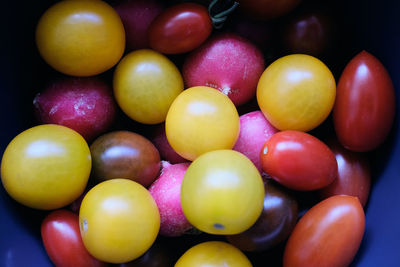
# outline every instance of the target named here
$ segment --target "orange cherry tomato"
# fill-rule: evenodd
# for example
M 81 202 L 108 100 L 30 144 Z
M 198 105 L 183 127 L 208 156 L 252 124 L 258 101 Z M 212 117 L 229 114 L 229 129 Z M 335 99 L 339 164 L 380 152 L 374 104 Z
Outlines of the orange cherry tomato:
M 65 74 L 75 76 L 92 76 L 103 72 L 111 68 L 119 61 L 123 54 L 125 47 L 125 32 L 121 19 L 115 10 L 105 2 L 101 1 L 61 1 L 52 6 L 44 13 L 40 19 L 36 29 L 36 43 L 41 55 L 46 62 L 55 69 Z

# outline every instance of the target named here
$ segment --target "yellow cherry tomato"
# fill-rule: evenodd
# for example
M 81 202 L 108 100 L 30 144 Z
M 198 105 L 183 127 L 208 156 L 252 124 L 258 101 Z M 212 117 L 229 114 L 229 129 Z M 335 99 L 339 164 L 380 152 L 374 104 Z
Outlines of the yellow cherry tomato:
M 230 244 L 224 242 L 218 241 L 209 241 L 194 246 L 185 252 L 179 259 L 176 263 L 175 267 L 238 267 L 251 267 L 252 265 L 246 256 L 237 248 Z
M 164 122 L 169 108 L 176 97 L 183 91 L 184 87 L 182 76 L 176 66 L 165 56 L 155 51 L 147 49 L 133 51 L 125 56 L 118 65 L 114 74 L 114 94 L 118 104 L 125 113 L 131 118 L 136 121 L 147 124 L 155 124 Z
M 55 69 L 65 74 L 76 76 L 92 76 L 103 72 L 109 69 L 118 63 L 123 54 L 125 47 L 125 31 L 121 19 L 115 10 L 109 5 L 102 1 L 61 1 L 52 6 L 42 15 L 37 26 L 36 33 L 36 40 L 37 46 L 41 55 L 46 62 Z
M 316 127 L 324 121 L 332 110 L 336 94 L 336 87 L 335 80 L 331 72 L 326 65 L 316 58 L 308 55 L 298 54 L 293 54 L 281 58 L 272 63 L 264 72 L 260 78 L 257 88 L 257 100 L 261 110 L 271 124 L 280 130 L 291 130 L 308 131 Z
M 92 188 L 86 195 L 82 202 L 79 214 L 80 229 L 83 242 L 89 253 L 96 258 L 106 262 L 115 263 L 121 263 L 130 261 L 137 258 L 146 252 L 151 246 L 157 237 L 160 225 L 160 216 L 155 202 L 149 192 L 141 185 L 131 180 L 125 179 L 113 179 L 101 183 Z
M 71 203 L 81 195 L 85 188 L 90 174 L 91 166 L 91 157 L 89 148 L 85 140 L 76 132 L 64 126 L 48 124 L 50 125 L 44 125 L 36 126 L 21 133 L 12 140 L 7 147 L 3 155 L 1 165 L 1 177 L 3 185 L 10 196 L 22 204 L 32 208 L 48 210 L 60 208 Z
M 201 231 L 212 234 L 219 234 L 228 235 L 240 233 L 246 230 L 255 223 L 262 211 L 265 191 L 262 179 L 257 169 L 254 165 L 247 157 L 240 153 L 232 150 L 218 150 L 203 154 L 191 163 L 184 176 L 181 188 L 181 203 L 184 214 L 190 223 Z
M 239 131 L 239 117 L 236 108 L 229 98 L 219 91 L 209 87 L 203 86 L 189 88 L 182 93 L 175 99 L 168 112 L 165 125 L 167 138 L 171 146 L 178 154 L 187 159 L 192 161 L 202 154 L 211 151 L 221 149 L 231 149 L 234 145 L 238 137 Z

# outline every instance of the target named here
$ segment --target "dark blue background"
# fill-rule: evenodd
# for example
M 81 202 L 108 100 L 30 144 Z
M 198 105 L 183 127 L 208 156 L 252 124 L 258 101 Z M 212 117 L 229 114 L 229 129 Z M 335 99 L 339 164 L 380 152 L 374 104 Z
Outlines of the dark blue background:
M 363 48 L 378 57 L 388 69 L 393 79 L 397 94 L 397 113 L 395 125 L 390 137 L 383 147 L 373 154 L 373 168 L 374 182 L 366 212 L 366 233 L 360 250 L 353 264 L 355 266 L 400 266 L 400 141 L 400 133 L 398 124 L 400 85 L 400 5 L 398 0 L 388 0 L 360 1 L 336 1 L 336 9 L 332 9 L 339 17 L 348 32 L 343 32 L 342 41 L 343 49 L 349 47 L 343 55 L 344 60 L 348 60 Z M 33 125 L 32 106 L 33 95 L 52 73 L 39 58 L 34 43 L 34 30 L 39 17 L 48 6 L 56 1 L 23 1 L 8 1 L 2 4 L 1 24 L 0 93 L 0 114 L 1 118 L 0 143 L 0 154 L 15 135 Z M 40 233 L 40 223 L 45 213 L 29 209 L 17 204 L 7 196 L 0 186 L 0 266 L 51 266 L 41 242 Z

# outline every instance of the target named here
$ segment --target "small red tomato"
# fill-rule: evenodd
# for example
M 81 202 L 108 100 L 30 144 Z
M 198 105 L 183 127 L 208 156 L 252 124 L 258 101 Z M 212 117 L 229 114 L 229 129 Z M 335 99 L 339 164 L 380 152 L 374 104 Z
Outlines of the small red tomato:
M 393 123 L 395 111 L 395 97 L 394 88 L 390 77 L 387 71 L 380 61 L 372 55 L 365 51 L 362 51 L 349 62 L 345 68 L 339 80 L 337 91 L 337 95 L 333 112 L 333 116 L 336 133 L 339 140 L 345 148 L 353 151 L 362 152 L 373 150 L 379 146 L 385 139 L 389 133 Z
M 49 214 L 43 221 L 41 227 L 41 233 L 44 246 L 52 262 L 58 267 L 68 266 L 81 267 L 89 267 L 106 266 L 106 264 L 96 259 L 90 255 L 84 246 L 81 236 L 79 226 L 79 216 L 67 210 L 56 210 Z
M 365 228 L 365 217 L 363 209 L 357 197 L 340 195 L 331 197 L 319 203 L 313 207 L 300 219 L 292 233 L 286 245 L 284 253 L 283 262 L 284 267 L 301 267 L 305 266 L 309 267 L 326 266 L 348 266 L 352 261 L 357 252 L 362 240 Z
M 330 147 L 336 158 L 338 166 L 338 177 L 329 185 L 321 189 L 320 194 L 323 199 L 335 195 L 349 195 L 358 197 L 362 205 L 365 206 L 369 196 L 371 181 L 370 168 L 367 159 L 363 154 L 350 151 L 344 148 L 337 142 L 332 141 L 327 145 Z
M 207 8 L 199 4 L 191 3 L 184 3 L 175 5 L 165 10 L 152 22 L 148 31 L 150 47 L 162 53 L 169 54 L 176 54 L 188 52 L 200 46 L 208 37 L 211 33 L 212 29 L 212 25 Z
M 312 190 L 319 189 L 328 185 L 337 177 L 337 165 L 335 157 L 331 150 L 325 144 L 315 137 L 309 134 L 298 131 L 289 130 L 276 133 L 264 144 L 260 154 L 263 170 L 279 183 L 289 188 L 296 190 Z

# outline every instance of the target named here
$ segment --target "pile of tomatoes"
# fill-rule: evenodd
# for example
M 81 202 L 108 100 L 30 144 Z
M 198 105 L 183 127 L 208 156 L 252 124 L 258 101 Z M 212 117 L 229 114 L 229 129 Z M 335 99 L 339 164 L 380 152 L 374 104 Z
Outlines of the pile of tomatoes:
M 106 129 L 96 130 L 91 126 L 83 131 L 93 133 L 89 137 L 61 121 L 39 121 L 40 125 L 27 129 L 12 140 L 3 154 L 1 165 L 1 180 L 8 194 L 18 202 L 31 208 L 51 211 L 43 221 L 41 230 L 44 246 L 52 262 L 58 266 L 105 266 L 109 263 L 122 264 L 129 262 L 133 266 L 234 266 L 264 265 L 269 258 L 266 252 L 259 263 L 250 253 L 279 250 L 283 266 L 346 266 L 351 263 L 362 241 L 365 229 L 364 207 L 368 199 L 371 179 L 365 152 L 373 151 L 383 143 L 391 130 L 395 111 L 395 98 L 392 82 L 382 63 L 370 53 L 363 51 L 349 59 L 337 82 L 330 68 L 320 58 L 329 53 L 329 23 L 317 15 L 304 14 L 287 21 L 283 18 L 304 9 L 300 0 L 282 1 L 198 1 L 194 3 L 168 3 L 166 7 L 156 1 L 124 0 L 107 3 L 99 0 L 65 0 L 52 5 L 39 19 L 36 30 L 36 44 L 41 57 L 49 66 L 66 77 L 80 77 L 73 82 L 90 77 L 109 79 L 119 117 Z M 175 194 L 178 198 L 171 206 L 178 206 L 191 228 L 179 237 L 160 236 L 160 226 L 166 221 L 158 202 L 163 191 L 153 193 L 151 186 L 168 166 L 160 161 L 173 159 L 165 153 L 165 149 L 177 159 L 176 163 L 185 162 L 184 175 Z M 262 124 L 272 128 L 274 133 L 255 145 L 248 140 L 260 135 L 256 127 L 243 129 L 239 119 L 249 111 L 262 113 Z M 286 35 L 280 44 L 284 49 L 279 52 L 276 46 L 262 47 L 271 41 L 256 33 L 265 33 L 275 26 Z M 220 39 L 226 40 L 226 47 L 232 55 L 220 50 L 211 65 L 201 65 L 213 56 L 212 52 L 200 60 Z M 243 60 L 233 64 L 235 48 L 243 44 Z M 165 139 L 164 147 L 155 145 L 154 131 Z M 312 207 L 303 208 L 301 195 L 312 199 Z M 238 70 L 243 81 L 229 83 L 233 73 Z M 194 82 L 206 77 L 220 76 L 223 81 L 209 80 L 205 83 Z M 239 138 L 245 138 L 242 151 L 233 150 Z M 62 109 L 60 103 L 48 109 L 49 116 Z M 85 116 L 84 112 L 74 103 L 71 108 L 80 116 Z M 305 33 L 296 32 L 297 22 L 303 23 Z M 240 68 L 247 60 L 257 62 L 251 67 Z M 168 257 L 172 246 L 180 255 Z M 253 86 L 246 80 L 256 76 Z M 248 21 L 235 24 L 240 18 Z M 231 31 L 230 36 L 219 31 Z M 174 218 L 169 218 L 168 223 L 174 223 Z

